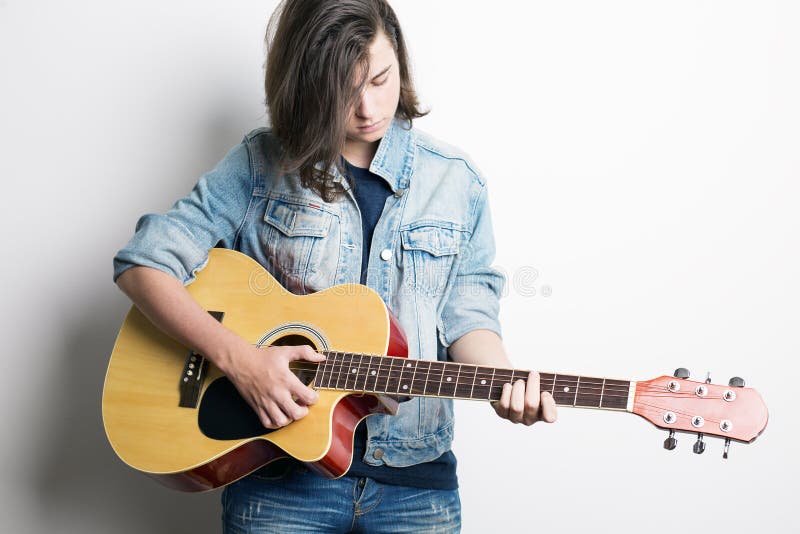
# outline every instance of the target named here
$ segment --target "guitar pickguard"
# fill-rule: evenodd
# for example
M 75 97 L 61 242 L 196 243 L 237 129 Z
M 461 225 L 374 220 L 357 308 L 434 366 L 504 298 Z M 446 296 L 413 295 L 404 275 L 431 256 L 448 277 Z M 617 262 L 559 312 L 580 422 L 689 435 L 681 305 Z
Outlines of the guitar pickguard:
M 204 435 L 212 439 L 223 440 L 244 439 L 263 435 L 274 431 L 263 426 L 256 414 L 241 396 L 233 384 L 225 377 L 221 377 L 210 384 L 201 400 L 198 417 L 199 428 Z

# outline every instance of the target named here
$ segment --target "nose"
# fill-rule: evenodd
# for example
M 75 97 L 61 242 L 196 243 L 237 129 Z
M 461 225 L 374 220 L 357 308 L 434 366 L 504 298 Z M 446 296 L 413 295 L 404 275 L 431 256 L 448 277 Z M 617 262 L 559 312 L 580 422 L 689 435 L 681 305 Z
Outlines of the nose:
M 359 118 L 367 119 L 371 118 L 372 114 L 372 110 L 374 106 L 372 95 L 367 90 L 363 90 L 360 97 L 355 110 L 356 114 Z

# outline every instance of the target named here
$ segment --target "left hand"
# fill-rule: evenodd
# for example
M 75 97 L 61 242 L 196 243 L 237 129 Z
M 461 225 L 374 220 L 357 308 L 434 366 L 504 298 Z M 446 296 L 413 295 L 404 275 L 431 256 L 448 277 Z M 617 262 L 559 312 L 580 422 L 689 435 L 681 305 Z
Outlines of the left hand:
M 540 420 L 550 423 L 555 422 L 557 418 L 557 410 L 555 401 L 549 392 L 540 392 L 540 377 L 538 372 L 533 371 L 529 375 L 527 381 L 519 380 L 513 384 L 504 384 L 500 400 L 492 404 L 494 409 L 499 416 L 514 423 L 522 423 L 528 426 Z

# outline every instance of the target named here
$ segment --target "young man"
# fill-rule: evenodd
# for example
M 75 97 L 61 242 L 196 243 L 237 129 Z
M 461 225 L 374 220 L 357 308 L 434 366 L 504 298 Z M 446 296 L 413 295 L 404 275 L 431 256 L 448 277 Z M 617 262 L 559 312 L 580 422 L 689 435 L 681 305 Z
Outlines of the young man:
M 401 29 L 392 9 L 384 0 L 287 0 L 271 19 L 265 86 L 272 128 L 253 131 L 166 214 L 143 216 L 131 241 L 115 257 L 115 281 L 152 322 L 180 341 L 204 354 L 227 375 L 267 428 L 279 428 L 305 416 L 318 395 L 289 372 L 288 362 L 303 359 L 318 363 L 323 358 L 307 346 L 256 347 L 218 323 L 196 304 L 183 287 L 206 262 L 208 249 L 217 245 L 245 252 L 265 267 L 289 290 L 300 295 L 350 281 L 366 284 L 376 291 L 399 320 L 408 337 L 410 357 L 511 368 L 499 335 L 498 300 L 504 280 L 490 265 L 494 255 L 494 243 L 484 178 L 465 154 L 410 126 L 420 115 Z M 416 398 L 401 404 L 397 416 L 376 415 L 363 420 L 355 434 L 353 466 L 345 477 L 327 481 L 295 462 L 269 466 L 227 487 L 223 494 L 225 532 L 456 532 L 461 527 L 455 457 L 450 449 L 453 432 L 452 401 L 436 398 Z M 527 380 L 504 386 L 502 399 L 493 406 L 498 415 L 517 423 L 556 420 L 555 402 L 547 392 L 540 395 L 536 373 Z

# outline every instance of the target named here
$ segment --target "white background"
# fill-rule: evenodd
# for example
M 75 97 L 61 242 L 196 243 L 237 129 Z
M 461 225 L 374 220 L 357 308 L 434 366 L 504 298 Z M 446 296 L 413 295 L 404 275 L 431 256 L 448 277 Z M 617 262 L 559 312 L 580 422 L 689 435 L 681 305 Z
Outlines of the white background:
M 729 461 L 721 460 L 722 442 L 711 439 L 703 456 L 691 453 L 691 436 L 681 436 L 675 452 L 661 448 L 666 433 L 633 415 L 562 408 L 558 424 L 522 428 L 497 419 L 486 404 L 458 404 L 457 451 L 466 533 L 508 530 L 552 532 L 797 532 L 797 389 L 800 307 L 799 201 L 800 197 L 800 7 L 793 1 L 424 1 L 394 0 L 409 43 L 420 97 L 433 112 L 416 125 L 468 152 L 488 178 L 498 246 L 497 263 L 511 278 L 501 315 L 508 349 L 519 368 L 646 380 L 684 366 L 721 384 L 739 374 L 762 393 L 770 409 L 770 425 L 753 445 L 734 444 Z M 135 533 L 216 532 L 219 494 L 187 495 L 167 490 L 121 465 L 105 441 L 100 416 L 100 397 L 107 358 L 129 303 L 111 282 L 111 257 L 127 241 L 140 214 L 165 210 L 249 130 L 265 123 L 262 88 L 263 32 L 275 2 L 63 2 L 0 0 L 0 176 L 2 180 L 2 339 L 0 530 L 4 532 Z

